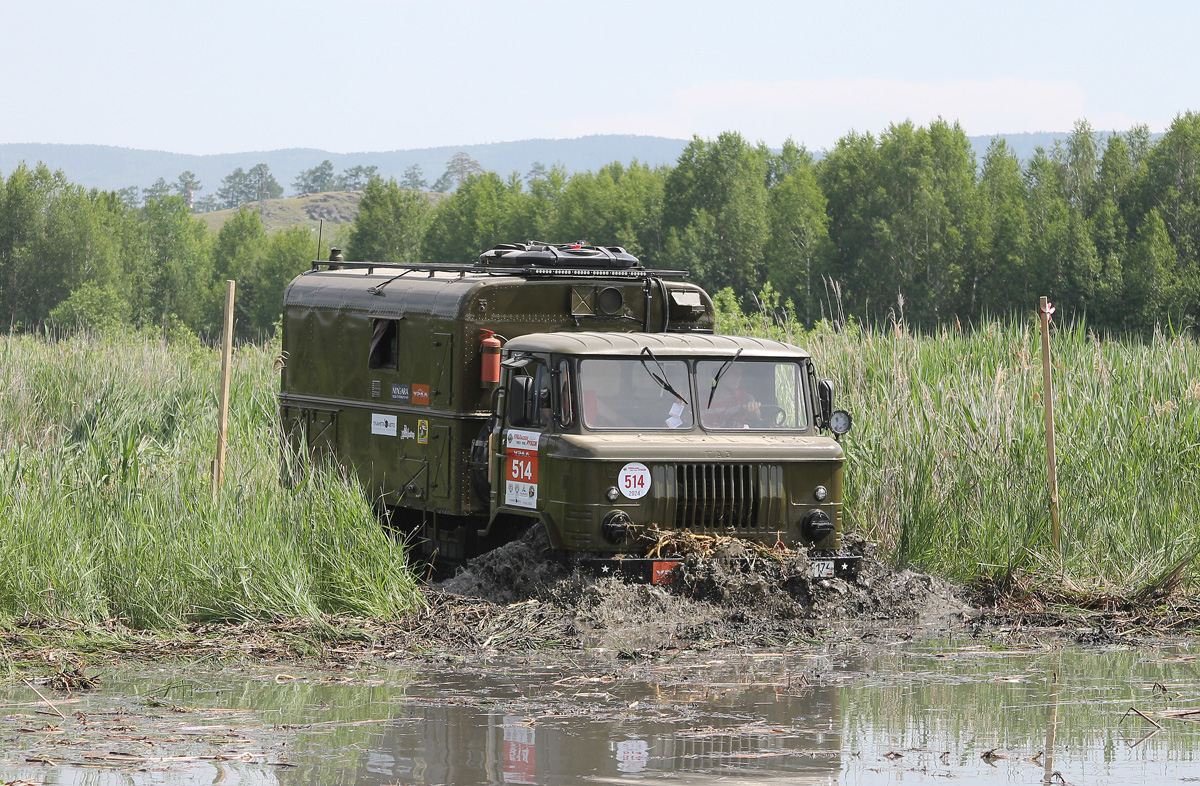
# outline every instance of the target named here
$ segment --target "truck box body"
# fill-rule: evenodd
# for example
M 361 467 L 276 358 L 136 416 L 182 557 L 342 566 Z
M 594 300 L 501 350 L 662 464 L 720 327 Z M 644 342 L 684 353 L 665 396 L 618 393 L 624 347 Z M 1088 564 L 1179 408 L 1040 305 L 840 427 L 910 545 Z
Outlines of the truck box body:
M 706 292 L 691 284 L 629 275 L 597 281 L 590 278 L 524 277 L 497 272 L 401 271 L 381 266 L 331 270 L 315 269 L 294 279 L 285 293 L 280 411 L 285 429 L 295 446 L 303 439 L 312 450 L 332 456 L 352 466 L 380 502 L 457 515 L 487 511 L 487 502 L 473 495 L 467 473 L 471 444 L 491 414 L 495 386 L 481 383 L 481 329 L 509 338 L 535 332 L 598 329 L 629 331 L 650 326 L 674 331 L 712 332 L 714 308 Z

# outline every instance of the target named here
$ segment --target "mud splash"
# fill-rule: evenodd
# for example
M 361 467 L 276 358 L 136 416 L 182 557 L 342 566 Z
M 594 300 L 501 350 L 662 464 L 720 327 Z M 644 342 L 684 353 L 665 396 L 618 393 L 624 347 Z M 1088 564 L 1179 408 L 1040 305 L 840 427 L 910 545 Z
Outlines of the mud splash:
M 543 613 L 558 617 L 560 631 L 571 630 L 578 646 L 613 648 L 624 653 L 675 647 L 766 646 L 812 638 L 832 624 L 853 624 L 881 620 L 960 619 L 971 610 L 959 591 L 947 583 L 925 574 L 891 569 L 876 559 L 871 545 L 849 536 L 843 552 L 862 557 L 862 567 L 854 578 L 812 578 L 811 564 L 803 553 L 768 555 L 732 544 L 705 558 L 688 557 L 678 570 L 673 584 L 656 586 L 628 584 L 612 578 L 594 579 L 556 560 L 543 531 L 536 527 L 522 538 L 470 562 L 463 571 L 437 588 L 451 595 L 480 599 L 502 606 L 535 602 Z

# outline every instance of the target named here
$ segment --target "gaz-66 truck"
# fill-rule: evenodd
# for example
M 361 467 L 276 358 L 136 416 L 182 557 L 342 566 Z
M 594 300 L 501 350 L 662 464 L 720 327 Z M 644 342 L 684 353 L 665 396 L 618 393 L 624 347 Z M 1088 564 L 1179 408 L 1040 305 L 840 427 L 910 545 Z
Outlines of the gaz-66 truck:
M 540 521 L 553 548 L 596 569 L 654 581 L 669 579 L 674 562 L 662 554 L 645 559 L 645 538 L 686 531 L 810 549 L 816 576 L 852 568 L 853 560 L 834 557 L 842 532 L 843 451 L 836 438 L 850 428 L 849 414 L 832 408 L 832 382 L 819 378 L 807 351 L 772 340 L 715 334 L 711 297 L 679 271 L 650 270 L 620 247 L 526 243 L 497 245 L 469 265 L 318 262 L 291 282 L 284 297 L 280 415 L 291 449 L 335 461 L 357 475 L 391 526 L 410 533 L 440 560 L 456 562 L 511 539 Z

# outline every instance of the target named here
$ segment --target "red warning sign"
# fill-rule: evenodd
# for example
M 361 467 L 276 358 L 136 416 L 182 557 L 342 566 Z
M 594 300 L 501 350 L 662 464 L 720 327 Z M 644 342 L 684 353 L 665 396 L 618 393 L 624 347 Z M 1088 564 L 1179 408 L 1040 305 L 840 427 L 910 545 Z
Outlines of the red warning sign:
M 538 447 L 541 433 L 511 430 L 506 433 L 506 456 L 505 503 L 513 506 L 534 509 L 537 505 L 538 479 Z
M 654 561 L 652 567 L 651 584 L 669 584 L 673 583 L 675 576 L 674 571 L 681 561 Z

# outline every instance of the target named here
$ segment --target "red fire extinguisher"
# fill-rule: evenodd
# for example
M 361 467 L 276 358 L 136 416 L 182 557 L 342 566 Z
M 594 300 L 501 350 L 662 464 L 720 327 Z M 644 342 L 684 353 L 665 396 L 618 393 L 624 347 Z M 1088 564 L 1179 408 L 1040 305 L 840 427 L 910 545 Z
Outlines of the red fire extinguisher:
M 500 365 L 502 341 L 492 331 L 480 328 L 484 336 L 481 343 L 482 364 L 481 381 L 485 384 L 497 384 L 500 380 Z

